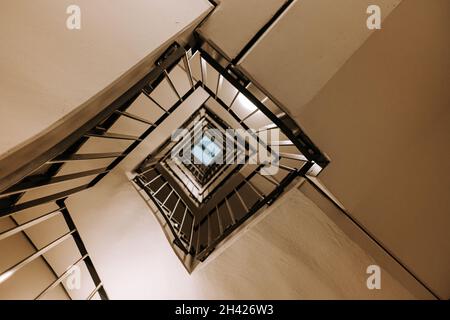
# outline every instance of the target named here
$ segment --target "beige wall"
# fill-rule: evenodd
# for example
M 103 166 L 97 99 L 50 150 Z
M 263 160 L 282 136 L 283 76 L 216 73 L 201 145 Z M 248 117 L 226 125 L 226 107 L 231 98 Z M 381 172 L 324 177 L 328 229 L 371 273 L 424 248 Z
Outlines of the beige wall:
M 207 97 L 201 87 L 191 96 L 148 137 L 117 167 L 93 188 L 70 197 L 66 202 L 92 257 L 93 261 L 103 280 L 111 299 L 234 299 L 280 298 L 297 299 L 320 298 L 410 298 L 414 297 L 383 269 L 383 287 L 381 291 L 369 291 L 366 286 L 366 269 L 368 265 L 377 263 L 337 228 L 329 218 L 297 190 L 293 189 L 290 195 L 266 212 L 259 222 L 246 233 L 237 237 L 225 251 L 193 273 L 189 275 L 173 251 L 152 211 L 128 180 L 126 174 L 159 145 L 186 119 L 197 109 Z M 146 97 L 137 100 L 130 108 L 129 112 L 139 114 L 148 119 L 155 108 Z M 170 87 L 165 86 L 154 96 L 157 101 L 170 96 Z M 102 145 L 94 142 L 84 148 L 83 152 L 103 151 Z M 120 120 L 116 125 L 120 132 L 128 132 L 132 124 Z
M 448 1 L 439 0 L 429 3 L 419 0 L 405 1 L 385 20 L 382 31 L 376 32 L 336 74 L 338 69 L 369 35 L 365 34 L 336 60 L 309 94 L 312 101 L 306 104 L 298 104 L 296 98 L 303 85 L 293 74 L 289 80 L 297 86 L 281 95 L 285 101 L 292 101 L 287 106 L 314 141 L 331 157 L 332 163 L 323 174 L 323 180 L 355 217 L 359 220 L 428 284 L 445 298 L 449 296 L 448 279 L 450 243 L 446 234 L 449 224 L 445 190 L 449 190 L 449 170 L 444 147 L 449 135 L 449 97 L 445 85 L 448 81 L 449 57 L 447 34 L 450 9 Z M 225 252 L 192 276 L 188 276 L 170 248 L 158 224 L 145 204 L 126 179 L 124 170 L 129 170 L 126 162 L 105 178 L 98 187 L 75 196 L 69 200 L 69 206 L 111 298 L 412 298 L 411 294 L 387 273 L 382 291 L 370 291 L 365 288 L 365 268 L 374 261 L 312 203 L 296 190 L 263 220 L 236 242 Z M 39 94 L 47 93 L 42 100 L 24 97 L 18 89 L 5 90 L 0 96 L 28 100 L 17 103 L 17 110 L 27 111 L 31 100 L 38 101 L 49 116 L 37 128 L 24 122 L 26 137 L 17 132 L 18 141 L 36 133 L 57 119 L 52 109 L 45 109 L 71 97 L 59 83 L 56 91 L 36 89 Z M 91 83 L 82 81 L 71 85 L 81 89 L 72 102 L 99 89 Z M 11 123 L 19 123 L 6 106 L 15 101 L 4 100 L 1 110 Z M 270 72 L 270 58 L 278 59 L 278 55 L 266 54 L 260 69 Z M 16 75 L 11 69 L 0 80 L 9 85 Z M 283 62 L 300 67 L 307 62 L 294 58 Z M 97 73 L 112 81 L 107 65 Z M 141 154 L 131 155 L 129 164 L 140 160 Z M 266 86 L 279 85 L 283 82 L 268 82 Z M 59 97 L 51 97 L 47 92 L 58 92 Z M 26 68 L 34 71 L 32 75 L 41 75 L 38 69 Z M 26 75 L 27 81 L 35 81 L 34 76 Z M 0 144 L 8 146 L 10 137 Z M 76 80 L 84 79 L 81 70 Z M 10 133 L 11 127 L 1 126 Z M 334 51 L 324 51 L 333 57 Z M 23 65 L 17 59 L 15 67 Z
M 289 8 L 263 36 L 244 58 L 239 65 L 247 74 L 264 88 L 291 113 L 310 101 L 323 87 L 374 31 L 367 29 L 366 22 L 368 15 L 366 11 L 368 6 L 374 4 L 380 7 L 384 20 L 402 0 L 297 0 Z M 252 11 L 248 11 L 247 15 L 252 15 Z
M 18 271 L 10 277 L 0 283 L 0 300 L 11 299 L 33 299 L 51 283 L 56 279 L 54 275 L 42 258 L 40 257 Z M 0 273 L 2 273 L 23 259 L 34 253 L 34 248 L 22 232 L 14 235 L 0 241 L 0 250 L 1 254 L 0 265 Z M 44 299 L 68 299 L 67 295 L 60 285 L 46 295 Z M 2 218 L 0 221 L 0 233 L 17 226 L 10 218 Z
M 419 0 L 403 1 L 385 22 L 381 31 L 375 33 L 309 104 L 297 109 L 296 113 L 298 121 L 310 136 L 331 158 L 331 163 L 322 176 L 324 182 L 344 204 L 350 213 L 443 298 L 450 298 L 450 240 L 448 232 L 450 225 L 448 193 L 450 189 L 450 155 L 448 144 L 450 137 L 450 94 L 448 88 L 450 81 L 450 44 L 447 37 L 450 27 L 450 2 L 443 0 L 427 2 Z
M 117 168 L 92 190 L 75 195 L 68 200 L 68 207 L 73 214 L 111 299 L 314 299 L 410 299 L 414 297 L 387 272 L 382 270 L 382 290 L 368 290 L 366 286 L 366 267 L 377 263 L 342 232 L 319 208 L 296 189 L 274 205 L 258 223 L 237 239 L 220 255 L 189 275 L 173 251 L 151 210 L 127 179 L 124 172 Z
M 296 2 L 256 44 L 240 64 L 240 68 L 285 107 L 317 145 L 331 157 L 331 163 L 321 176 L 325 184 L 360 222 L 422 280 L 444 299 L 450 297 L 450 240 L 448 234 L 450 223 L 450 207 L 447 194 L 450 189 L 450 174 L 448 141 L 450 137 L 450 96 L 448 91 L 450 54 L 449 35 L 450 25 L 450 3 L 445 0 L 430 1 L 414 0 L 402 1 L 306 0 Z M 381 7 L 383 22 L 381 31 L 369 31 L 366 26 L 368 4 L 377 4 Z M 253 11 L 248 10 L 246 15 L 251 16 Z M 217 33 L 217 38 L 221 40 L 222 34 Z
M 82 11 L 82 30 L 69 32 L 65 27 L 66 7 L 73 2 L 67 1 L 37 0 L 31 5 L 29 1 L 15 1 L 3 4 L 0 16 L 0 40 L 2 44 L 0 55 L 0 158 L 8 150 L 42 132 L 113 82 L 120 76 L 145 58 L 150 67 L 163 44 L 187 28 L 191 28 L 211 7 L 207 0 L 174 1 L 155 1 L 135 0 L 132 5 L 126 0 L 114 0 L 78 1 Z M 6 298 L 11 297 L 32 298 L 51 282 L 43 260 L 37 258 L 32 266 L 28 266 L 0 285 L 0 296 Z M 67 230 L 61 215 L 25 231 L 39 248 L 45 245 Z M 71 239 L 46 253 L 46 258 L 59 275 L 80 256 Z M 20 201 L 24 201 L 40 197 L 79 185 L 80 181 L 69 182 L 28 192 Z M 22 250 L 27 244 L 19 235 L 0 242 L 3 246 L 21 257 L 32 253 L 28 243 L 27 251 Z M 70 292 L 73 299 L 84 299 L 93 290 L 93 284 L 82 262 L 82 290 Z M 54 208 L 49 204 L 14 214 L 18 221 L 23 223 Z M 8 250 L 1 250 L 0 263 L 2 271 L 20 260 L 9 259 Z M 59 174 L 72 173 L 84 167 L 67 165 Z M 90 169 L 101 167 L 108 164 L 109 160 L 95 162 Z M 37 288 L 31 287 L 31 280 L 39 282 Z M 58 289 L 46 297 L 57 297 Z M 104 140 L 102 146 L 108 147 Z
M 198 30 L 201 35 L 206 39 L 213 42 L 218 49 L 230 60 L 234 59 L 244 47 L 252 38 L 272 17 L 276 12 L 287 1 L 283 0 L 223 0 L 211 15 Z
M 0 155 L 35 136 L 106 87 L 169 39 L 188 26 L 211 7 L 207 0 L 166 0 L 162 1 L 132 0 L 132 6 L 128 0 L 81 0 L 76 2 L 81 8 L 82 20 L 81 31 L 69 31 L 66 27 L 66 8 L 74 1 L 64 0 L 36 0 L 32 2 L 25 0 L 3 1 L 0 15 L 0 40 L 2 47 L 0 54 Z

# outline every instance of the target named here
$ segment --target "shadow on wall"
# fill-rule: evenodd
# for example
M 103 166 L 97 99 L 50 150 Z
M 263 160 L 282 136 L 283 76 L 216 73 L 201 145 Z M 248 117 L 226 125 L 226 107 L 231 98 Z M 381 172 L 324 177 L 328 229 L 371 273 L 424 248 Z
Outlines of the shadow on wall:
M 381 241 L 424 282 L 443 298 L 450 298 L 450 243 L 448 233 L 450 222 L 448 195 L 450 188 L 450 150 L 447 145 L 450 138 L 450 93 L 447 86 L 450 81 L 450 44 L 447 39 L 450 28 L 450 2 L 446 0 L 427 2 L 419 0 L 410 0 L 402 2 L 383 24 L 383 29 L 374 33 L 310 103 L 297 111 L 297 120 L 314 141 L 329 155 L 332 161 L 321 177 L 325 184 L 343 203 L 350 213 Z
M 67 203 L 94 258 L 94 262 L 112 299 L 239 299 L 250 298 L 258 299 L 361 298 L 412 298 L 409 292 L 384 272 L 382 290 L 368 290 L 366 286 L 366 268 L 374 261 L 343 234 L 315 205 L 295 188 L 270 208 L 265 218 L 237 240 L 223 253 L 190 276 L 173 252 L 157 220 L 123 173 L 114 171 L 90 192 L 83 192 L 70 198 Z

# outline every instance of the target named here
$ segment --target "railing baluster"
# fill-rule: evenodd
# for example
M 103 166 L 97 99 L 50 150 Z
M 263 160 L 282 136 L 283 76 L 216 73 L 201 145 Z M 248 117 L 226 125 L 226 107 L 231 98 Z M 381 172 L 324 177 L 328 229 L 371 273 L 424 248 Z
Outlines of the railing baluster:
M 181 199 L 180 197 L 179 197 L 175 206 L 169 218 L 172 219 L 173 216 L 177 208 L 179 203 L 180 203 Z
M 86 254 L 79 259 L 69 267 L 66 270 L 63 274 L 62 274 L 39 294 L 35 299 L 36 300 L 38 300 L 46 294 L 51 290 L 58 286 L 61 282 L 71 274 L 72 270 L 72 268 L 82 261 L 89 256 Z
M 51 195 L 36 199 L 25 202 L 18 204 L 13 207 L 7 208 L 0 211 L 0 217 L 9 216 L 17 212 L 46 203 L 65 198 L 70 195 L 81 191 L 86 189 L 90 186 L 89 183 L 84 185 L 67 190 Z
M 162 204 L 162 206 L 165 206 L 165 204 L 173 193 L 174 192 L 173 188 Z
M 294 172 L 292 171 L 297 171 L 297 169 L 284 165 L 280 164 L 277 165 L 282 169 L 283 169 L 287 171 Z
M 142 139 L 136 136 L 127 135 L 123 134 L 113 133 L 105 133 L 101 134 L 95 133 L 88 133 L 84 135 L 88 137 L 105 138 L 110 139 L 127 140 L 138 141 L 142 141 Z
M 110 171 L 106 168 L 90 170 L 72 174 L 58 176 L 36 182 L 31 182 L 33 181 L 19 183 L 9 189 L 5 191 L 5 193 L 0 194 L 1 197 L 7 196 L 28 191 L 35 189 L 68 181 L 81 178 L 104 173 Z
M 167 110 L 160 105 L 151 95 L 144 90 L 142 90 L 142 91 L 146 97 L 150 99 L 155 105 L 163 111 L 168 114 L 169 113 L 168 110 Z
M 222 223 L 222 220 L 220 216 L 219 209 L 218 211 L 218 207 L 216 204 L 215 210 L 216 208 L 216 212 L 218 219 L 219 228 L 220 234 L 222 234 L 224 230 Z
M 70 214 L 65 205 L 65 198 L 60 200 L 56 201 L 57 205 L 59 206 L 64 218 L 66 223 L 70 230 L 74 229 L 73 239 L 81 255 L 83 256 L 87 255 L 85 258 L 85 264 L 93 281 L 95 285 L 99 286 L 102 283 L 98 274 L 84 244 L 73 220 Z M 108 296 L 103 286 L 101 286 L 99 293 L 102 300 L 108 300 Z
M 155 126 L 155 124 L 139 116 L 132 114 L 131 113 L 117 110 L 115 112 L 121 115 L 122 116 L 138 121 L 152 126 Z
M 157 191 L 154 192 L 153 195 L 154 196 L 162 190 L 162 188 L 168 184 L 168 181 L 164 182 L 166 183 L 162 183 L 164 184 L 160 186 Z
M 182 230 L 182 226 L 183 227 L 186 216 L 188 212 L 188 210 L 187 206 L 186 206 L 183 216 L 181 223 L 180 227 L 179 225 L 179 229 L 177 235 L 179 238 Z
M 307 162 L 305 161 L 309 161 L 308 160 L 305 156 L 301 154 L 284 153 L 280 152 L 282 153 L 279 153 L 279 156 L 283 158 L 295 160 L 302 161 Z
M 272 123 L 270 124 L 269 124 L 260 128 L 256 131 L 258 133 L 264 131 L 266 131 L 274 129 L 278 129 L 278 126 L 276 124 Z
M 239 90 L 237 90 L 235 95 L 230 103 L 230 105 L 229 105 L 227 110 L 230 111 L 233 106 L 233 105 L 237 99 L 240 93 Z
M 201 71 L 202 85 L 204 88 L 206 85 L 207 74 L 206 71 L 206 61 L 200 55 L 200 67 Z
M 142 176 L 148 172 L 153 171 L 151 170 L 156 170 L 154 166 L 153 165 L 157 163 L 159 161 L 152 161 L 152 163 L 150 164 L 145 164 L 147 165 L 145 166 L 150 165 L 151 167 L 145 170 L 140 173 L 138 173 L 138 176 Z
M 248 119 L 255 114 L 260 111 L 257 107 L 254 111 L 253 111 L 248 115 L 241 120 L 240 121 L 239 123 L 241 124 L 247 120 Z
M 160 177 L 163 175 L 159 174 L 158 175 L 148 182 L 144 183 L 145 188 L 146 187 L 150 184 L 155 181 Z
M 220 89 L 223 81 L 223 77 L 220 73 L 218 76 L 217 87 L 216 85 L 215 96 L 217 99 L 219 90 Z
M 10 277 L 20 269 L 26 265 L 42 255 L 51 249 L 68 239 L 73 234 L 76 232 L 76 229 L 73 229 L 58 238 L 45 246 L 26 258 L 9 268 L 0 275 L 0 282 L 4 281 Z
M 15 234 L 24 230 L 54 217 L 60 214 L 61 214 L 60 209 L 57 209 L 38 217 L 11 229 L 8 230 L 1 233 L 0 234 L 0 240 L 2 240 Z
M 93 160 L 109 158 L 114 158 L 123 157 L 126 155 L 120 152 L 113 152 L 111 153 L 101 153 L 79 154 L 74 154 L 67 156 L 56 157 L 56 158 L 46 163 L 50 164 L 65 162 L 74 161 Z
M 101 283 L 96 286 L 96 287 L 90 294 L 87 298 L 86 300 L 92 300 L 92 299 L 97 292 L 99 292 L 99 290 L 103 287 L 102 283 Z
M 228 201 L 228 199 L 229 198 L 225 197 L 225 203 L 228 210 L 233 224 L 237 223 L 236 222 L 236 219 L 230 205 Z
M 189 252 L 193 251 L 192 250 L 193 243 L 192 245 L 194 231 L 195 221 L 195 217 L 192 213 L 192 220 L 191 231 L 189 243 Z
M 245 181 L 256 194 L 262 199 L 264 199 L 264 195 L 257 190 L 250 181 L 246 180 Z
M 167 71 L 168 70 L 164 70 L 164 75 L 168 82 L 171 88 L 175 93 L 180 101 L 184 101 L 183 100 L 181 96 L 178 92 L 176 88 Z
M 247 213 L 249 210 L 249 209 L 243 199 L 239 193 L 237 189 L 234 189 L 235 192 L 238 198 L 245 209 Z
M 281 141 L 272 141 L 271 140 L 270 145 L 277 146 L 292 146 L 294 145 L 292 141 L 290 140 L 283 140 Z
M 191 87 L 192 88 L 194 87 L 194 83 L 193 78 L 192 71 L 191 67 L 190 62 L 187 56 L 187 51 L 183 57 L 183 61 L 186 73 L 188 74 L 188 76 Z
M 269 176 L 261 174 L 259 171 L 258 174 L 266 180 L 270 182 L 272 184 L 278 187 L 279 186 L 281 185 L 278 182 L 271 178 L 269 178 Z
M 207 226 L 206 224 L 207 230 L 207 241 L 208 247 L 210 246 L 212 242 L 211 229 L 211 216 L 209 215 L 207 215 Z
M 199 223 L 197 230 L 197 238 L 196 253 L 197 255 L 200 251 L 200 229 L 201 227 Z

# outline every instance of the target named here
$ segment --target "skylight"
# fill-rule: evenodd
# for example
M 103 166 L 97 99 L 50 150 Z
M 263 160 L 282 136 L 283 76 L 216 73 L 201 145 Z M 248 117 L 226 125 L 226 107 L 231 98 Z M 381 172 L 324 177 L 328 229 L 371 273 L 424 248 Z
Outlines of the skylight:
M 205 136 L 203 136 L 201 140 L 193 147 L 192 152 L 195 158 L 203 164 L 203 165 L 208 166 L 215 160 L 216 156 L 220 153 L 220 149 L 209 137 Z

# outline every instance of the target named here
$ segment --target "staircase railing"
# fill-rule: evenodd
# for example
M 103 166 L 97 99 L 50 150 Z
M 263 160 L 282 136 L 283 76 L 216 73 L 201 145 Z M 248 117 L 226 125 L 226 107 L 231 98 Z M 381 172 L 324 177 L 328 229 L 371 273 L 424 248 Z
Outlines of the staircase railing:
M 212 208 L 210 201 L 200 205 L 197 209 L 194 205 L 189 211 L 193 217 L 192 231 L 188 241 L 180 239 L 176 227 L 180 222 L 171 220 L 172 211 L 164 207 L 176 187 L 164 177 L 164 171 L 159 170 L 160 163 L 164 162 L 174 145 L 167 142 L 145 160 L 139 167 L 134 181 L 142 191 L 146 192 L 150 199 L 157 207 L 169 226 L 175 243 L 187 254 L 202 262 L 214 251 L 216 247 L 245 222 L 266 206 L 272 204 L 295 179 L 321 169 L 328 164 L 328 160 L 308 138 L 293 120 L 276 105 L 266 105 L 269 98 L 262 94 L 251 82 L 236 75 L 228 69 L 223 68 L 202 46 L 190 50 L 184 62 L 184 70 L 194 88 L 201 87 L 213 99 L 244 129 L 250 129 L 251 120 L 261 114 L 268 119 L 266 125 L 253 131 L 253 138 L 266 148 L 269 153 L 274 152 L 280 159 L 279 167 L 280 173 L 276 176 L 268 176 L 262 173 L 264 164 L 252 169 L 248 166 L 238 166 L 233 173 L 241 175 L 242 179 L 230 192 L 224 193 L 222 186 L 214 190 L 216 204 Z M 255 110 L 245 115 L 240 115 L 234 110 L 236 101 L 242 95 L 255 106 Z M 282 139 L 266 142 L 259 139 L 257 133 L 272 130 L 281 130 Z M 221 90 L 226 86 L 233 88 L 234 96 L 226 103 L 222 98 Z M 165 188 L 165 199 L 157 199 L 157 195 Z M 151 171 L 159 174 L 149 177 L 144 176 Z M 172 85 L 172 90 L 177 91 L 176 85 Z M 219 192 L 222 198 L 218 199 Z
M 155 166 L 154 166 L 147 171 L 136 176 L 133 181 L 150 196 L 153 202 L 157 207 L 163 218 L 166 222 L 174 238 L 173 243 L 177 245 L 185 254 L 194 254 L 194 236 L 195 216 L 187 203 L 175 189 L 172 184 L 168 182 Z
M 0 165 L 3 177 L 0 181 L 0 217 L 9 215 L 15 212 L 48 202 L 55 201 L 93 186 L 117 165 L 169 115 L 171 110 L 167 110 L 150 95 L 152 91 L 166 76 L 169 71 L 179 60 L 185 56 L 185 50 L 175 42 L 157 62 L 156 66 L 145 76 L 111 104 L 89 120 L 77 130 L 53 146 L 49 151 L 30 162 L 24 167 L 18 169 L 8 175 L 8 167 L 5 163 L 10 162 L 8 158 L 1 160 Z M 77 152 L 92 139 L 108 139 L 123 140 L 131 143 L 121 152 L 114 151 L 98 153 L 81 153 Z M 150 98 L 155 108 L 162 109 L 163 114 L 153 122 L 126 111 L 141 94 Z M 124 133 L 111 132 L 110 129 L 122 116 L 146 125 L 147 129 L 138 136 L 134 136 Z M 82 162 L 86 165 L 95 163 L 98 159 L 108 159 L 112 160 L 107 166 L 90 170 L 80 171 L 68 174 L 58 175 L 67 163 L 76 162 Z M 43 190 L 44 196 L 22 200 L 27 193 L 38 189 Z M 90 181 L 75 186 L 67 182 L 73 182 L 85 177 L 93 177 Z M 52 191 L 60 185 L 70 185 L 69 189 L 60 188 L 56 192 Z M 45 194 L 45 188 L 52 186 L 51 193 Z M 12 185 L 11 181 L 19 180 Z
M 95 287 L 87 298 L 91 299 L 98 294 L 102 300 L 108 297 L 85 246 L 64 202 L 67 197 L 95 185 L 113 169 L 151 133 L 156 129 L 181 102 L 183 97 L 171 108 L 166 108 L 152 96 L 153 90 L 163 81 L 171 82 L 169 74 L 173 67 L 181 60 L 186 58 L 186 51 L 177 43 L 173 43 L 156 61 L 150 71 L 146 65 L 150 61 L 144 61 L 113 85 L 75 112 L 67 117 L 63 123 L 59 124 L 35 140 L 33 144 L 29 144 L 0 159 L 0 218 L 17 222 L 15 216 L 31 209 L 35 212 L 40 206 L 57 205 L 57 209 L 39 216 L 0 233 L 0 241 L 22 232 L 36 252 L 0 273 L 0 283 L 7 281 L 23 268 L 40 257 L 46 261 L 45 254 L 65 241 L 73 239 L 81 256 L 62 273 L 56 273 L 51 263 L 45 262 L 56 278 L 36 298 L 44 298 L 53 289 L 59 286 L 70 275 L 73 268 L 84 263 L 90 274 Z M 68 227 L 67 232 L 41 248 L 37 247 L 27 233 L 27 228 L 38 227 L 58 215 L 62 215 Z M 126 142 L 126 146 L 120 151 L 115 150 L 99 152 L 83 152 L 89 145 L 94 139 L 111 140 Z M 153 112 L 161 115 L 151 120 L 129 111 L 136 100 L 144 98 L 152 102 L 149 104 L 159 112 Z M 125 132 L 114 132 L 115 123 L 125 118 L 130 119 L 146 127 L 139 135 L 131 135 Z M 98 168 L 98 161 L 110 161 Z M 193 86 L 189 92 L 196 90 Z
M 97 295 L 101 300 L 107 300 L 108 298 L 106 291 L 88 252 L 65 204 L 65 199 L 60 199 L 52 204 L 57 208 L 19 224 L 14 214 L 9 217 L 16 226 L 8 229 L 0 233 L 0 241 L 4 241 L 20 233 L 24 236 L 33 247 L 34 251 L 31 255 L 27 256 L 5 270 L 0 275 L 0 287 L 5 281 L 14 280 L 14 275 L 24 268 L 31 265 L 36 259 L 43 259 L 49 269 L 53 274 L 54 280 L 44 288 L 34 297 L 30 297 L 38 300 L 44 298 L 53 290 L 59 286 L 64 290 L 68 298 L 72 299 L 71 289 L 63 282 L 71 276 L 75 276 L 82 277 L 81 273 L 74 275 L 74 268 L 79 267 L 83 264 L 85 265 L 92 281 L 92 289 L 86 297 L 89 301 Z M 64 271 L 57 273 L 45 256 L 45 255 L 63 243 L 71 240 L 75 243 L 78 253 L 74 258 L 72 255 L 73 262 L 67 265 Z M 41 230 L 43 225 L 51 220 L 55 220 L 58 217 L 62 217 L 66 225 L 56 229 L 52 227 L 52 233 L 59 234 L 49 242 L 39 248 L 34 245 L 34 242 L 27 233 L 30 228 Z M 26 292 L 32 292 L 36 290 L 33 286 L 37 282 L 30 279 L 28 279 L 29 286 Z M 43 275 L 39 273 L 33 274 L 35 280 Z

